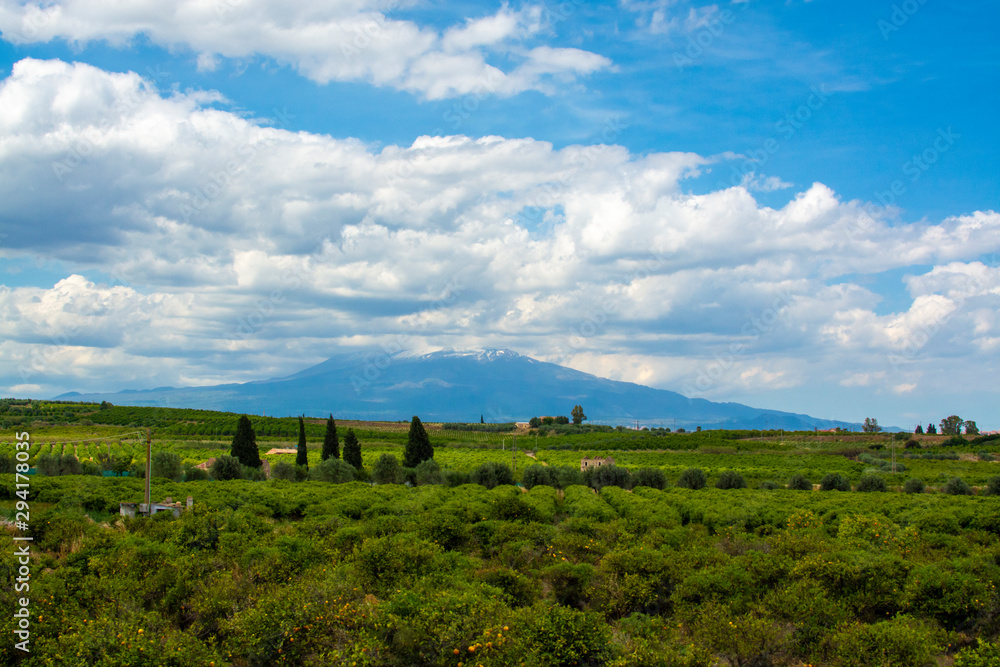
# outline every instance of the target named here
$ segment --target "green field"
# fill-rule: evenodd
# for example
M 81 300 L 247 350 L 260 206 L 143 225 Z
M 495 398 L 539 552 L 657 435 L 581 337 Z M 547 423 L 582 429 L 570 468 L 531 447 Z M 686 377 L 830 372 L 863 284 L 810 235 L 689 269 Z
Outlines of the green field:
M 1000 657 L 1000 594 L 1000 464 L 992 461 L 997 439 L 948 444 L 943 437 L 923 436 L 909 446 L 887 435 L 725 432 L 674 434 L 608 429 L 492 433 L 426 424 L 442 474 L 437 483 L 418 485 L 276 480 L 183 481 L 192 465 L 229 454 L 238 414 L 40 403 L 15 415 L 20 421 L 0 450 L 2 470 L 15 469 L 15 431 L 30 433 L 33 475 L 0 474 L 0 516 L 9 535 L 31 535 L 31 655 L 16 657 L 11 641 L 0 646 L 3 664 L 52 665 L 465 665 L 721 666 L 726 665 L 995 665 Z M 177 518 L 122 519 L 118 503 L 142 501 L 143 479 L 100 475 L 102 466 L 122 457 L 133 475 L 144 471 L 147 432 L 154 452 L 172 453 L 184 464 L 176 479 L 153 478 L 153 499 L 193 497 L 196 507 Z M 402 460 L 409 424 L 340 421 L 340 441 L 351 427 L 361 441 L 364 480 L 386 453 Z M 273 465 L 295 462 L 295 453 L 265 453 L 297 446 L 298 420 L 254 417 L 259 453 Z M 854 486 L 873 476 L 886 481 L 887 493 L 784 489 L 794 474 L 815 485 L 834 472 Z M 309 469 L 318 471 L 325 419 L 306 420 Z M 16 608 L 17 565 L 4 559 L 3 604 Z M 613 456 L 617 468 L 581 475 L 581 457 Z M 507 465 L 522 488 L 490 482 L 479 471 Z M 705 472 L 705 489 L 677 486 L 692 467 Z M 972 487 L 968 496 L 939 492 L 956 476 Z M 922 493 L 903 493 L 903 484 L 918 478 L 927 484 Z M 28 531 L 14 528 L 26 504 L 31 507 Z M 747 488 L 713 488 L 736 475 Z M 61 474 L 69 461 L 91 474 Z M 8 613 L 5 630 L 11 637 L 17 621 Z M 661 471 L 666 487 L 648 481 Z M 893 451 L 899 472 L 890 472 Z

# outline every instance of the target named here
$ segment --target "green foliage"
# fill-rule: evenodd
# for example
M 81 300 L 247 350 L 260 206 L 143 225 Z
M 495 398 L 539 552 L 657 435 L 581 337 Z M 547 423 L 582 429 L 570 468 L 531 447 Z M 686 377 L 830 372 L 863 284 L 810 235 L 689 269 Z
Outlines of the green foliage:
M 919 494 L 924 492 L 925 486 L 924 482 L 918 478 L 911 478 L 906 480 L 903 487 L 904 492 L 908 494 Z
M 443 475 L 440 467 L 434 459 L 429 459 L 420 463 L 415 470 L 415 483 L 419 485 L 434 485 L 443 483 Z
M 351 465 L 357 470 L 363 469 L 363 464 L 360 445 L 359 441 L 353 429 L 349 428 L 345 436 L 344 445 L 343 460 L 347 463 Z
M 558 488 L 559 486 L 556 474 L 552 467 L 537 464 L 529 466 L 525 469 L 522 475 L 522 483 L 525 488 L 530 489 L 539 485 L 543 485 Z
M 1000 476 L 995 476 L 988 479 L 982 495 L 993 496 L 1000 495 Z
M 590 486 L 598 491 L 605 486 L 613 486 L 627 489 L 631 487 L 631 477 L 627 468 L 620 468 L 614 465 L 602 465 L 593 470 L 590 480 Z
M 958 415 L 952 415 L 940 421 L 940 434 L 945 435 L 956 436 L 960 434 L 965 422 Z
M 580 425 L 587 417 L 584 413 L 582 406 L 576 404 L 571 411 L 572 423 L 576 425 Z
M 321 460 L 324 461 L 329 458 L 340 458 L 340 445 L 335 422 L 331 414 L 328 418 L 325 429 L 323 445 L 321 452 Z
M 851 491 L 851 485 L 849 481 L 845 476 L 838 473 L 830 473 L 823 477 L 820 483 L 820 491 Z
M 970 647 L 962 650 L 956 656 L 952 667 L 995 667 L 1000 664 L 1000 642 L 989 642 L 979 638 L 975 648 Z
M 382 454 L 373 466 L 371 475 L 374 482 L 378 484 L 399 484 L 403 483 L 403 472 L 396 457 L 391 454 Z
M 703 470 L 699 468 L 688 468 L 681 473 L 677 483 L 677 487 L 695 490 L 704 488 L 707 482 L 706 476 Z
M 794 490 L 802 490 L 813 491 L 813 485 L 811 481 L 802 474 L 795 474 L 789 479 L 788 488 Z
M 870 474 L 865 474 L 860 477 L 856 486 L 855 490 L 859 492 L 883 492 L 887 491 L 887 486 L 885 481 L 881 476 Z
M 155 478 L 165 478 L 177 481 L 183 478 L 182 463 L 181 458 L 179 454 L 167 451 L 158 451 L 153 453 L 151 463 L 151 476 Z
M 243 469 L 239 459 L 228 455 L 222 455 L 217 458 L 210 468 L 211 477 L 215 480 L 221 481 L 243 479 Z
M 490 489 L 500 485 L 512 485 L 515 483 L 512 471 L 506 464 L 494 462 L 488 462 L 479 466 L 470 476 L 470 481 Z
M 942 492 L 952 495 L 972 495 L 974 490 L 963 480 L 957 477 L 953 477 L 946 483 L 942 489 Z
M 356 472 L 353 466 L 336 457 L 332 457 L 323 461 L 317 466 L 310 471 L 309 476 L 312 480 L 341 484 L 354 481 Z
M 414 468 L 423 461 L 433 458 L 434 451 L 427 433 L 418 416 L 413 416 L 408 435 L 406 447 L 404 453 L 403 466 L 407 468 Z
M 524 664 L 552 667 L 586 666 L 593 667 L 604 665 L 610 656 L 611 633 L 598 614 L 583 612 L 557 605 L 538 603 L 522 610 L 518 617 L 520 630 L 516 628 L 514 636 L 520 646 L 519 657 Z M 506 664 L 519 664 L 516 660 Z
M 718 476 L 715 486 L 719 489 L 741 489 L 746 488 L 746 482 L 743 476 L 738 472 L 731 470 L 723 470 Z
M 661 468 L 656 468 L 644 467 L 632 471 L 632 487 L 647 487 L 661 490 L 667 487 L 667 482 L 666 477 Z
M 845 667 L 898 667 L 902 665 L 911 665 L 915 667 L 929 667 L 935 663 L 934 656 L 941 648 L 941 634 L 930 625 L 905 615 L 868 625 L 850 625 L 843 628 L 832 637 L 830 642 L 838 665 Z
M 293 482 L 297 480 L 296 471 L 296 467 L 293 463 L 286 461 L 280 461 L 271 468 L 271 478 L 277 480 L 281 480 Z
M 308 469 L 308 454 L 306 438 L 304 421 L 303 417 L 299 417 L 299 431 L 296 458 L 296 466 L 301 466 Z
M 256 435 L 249 419 L 245 414 L 239 418 L 236 429 L 236 433 L 233 438 L 230 450 L 230 456 L 235 457 L 243 465 L 254 467 L 260 467 L 262 462 L 259 457 L 259 451 L 256 442 Z

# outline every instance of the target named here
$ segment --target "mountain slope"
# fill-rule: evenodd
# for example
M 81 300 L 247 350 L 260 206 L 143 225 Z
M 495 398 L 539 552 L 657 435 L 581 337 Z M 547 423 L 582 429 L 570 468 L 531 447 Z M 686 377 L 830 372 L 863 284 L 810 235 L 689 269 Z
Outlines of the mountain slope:
M 279 416 L 301 414 L 320 416 L 331 413 L 340 418 L 402 420 L 416 414 L 426 421 L 478 421 L 481 415 L 489 422 L 522 421 L 537 415 L 569 415 L 572 406 L 580 403 L 593 423 L 633 423 L 676 427 L 781 428 L 790 430 L 852 426 L 846 423 L 769 410 L 762 410 L 735 403 L 716 403 L 702 399 L 689 399 L 675 392 L 610 380 L 524 356 L 508 350 L 486 350 L 479 352 L 442 351 L 420 356 L 390 355 L 375 352 L 338 355 L 308 369 L 283 378 L 208 387 L 166 388 L 110 394 L 67 394 L 56 398 L 65 400 L 92 401 L 106 400 L 117 405 L 144 405 L 209 409 Z

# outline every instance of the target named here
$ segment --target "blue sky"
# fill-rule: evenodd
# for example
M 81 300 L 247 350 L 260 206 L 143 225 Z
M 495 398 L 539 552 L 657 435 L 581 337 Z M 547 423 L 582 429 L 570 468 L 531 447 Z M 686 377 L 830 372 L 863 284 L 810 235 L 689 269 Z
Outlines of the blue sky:
M 416 350 L 499 346 L 602 375 L 696 395 L 836 418 L 909 426 L 957 414 L 998 429 L 996 376 L 1000 334 L 998 94 L 1000 8 L 988 2 L 693 2 L 662 0 L 562 4 L 369 0 L 280 4 L 266 0 L 194 0 L 109 6 L 94 0 L 65 0 L 45 4 L 0 0 L 0 352 L 2 393 L 18 396 L 247 380 L 290 373 L 336 352 L 387 345 L 403 334 Z

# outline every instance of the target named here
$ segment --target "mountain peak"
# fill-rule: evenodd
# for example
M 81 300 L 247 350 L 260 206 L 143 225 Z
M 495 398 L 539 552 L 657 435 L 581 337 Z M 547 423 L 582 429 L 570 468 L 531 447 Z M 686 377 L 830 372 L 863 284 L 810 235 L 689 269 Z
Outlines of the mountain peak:
M 418 356 L 418 358 L 429 360 L 448 358 L 470 358 L 480 361 L 487 361 L 491 362 L 501 360 L 533 360 L 509 349 L 503 348 L 485 348 L 477 350 L 458 350 L 452 349 L 442 350 Z

